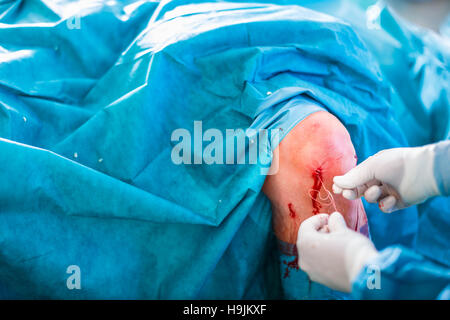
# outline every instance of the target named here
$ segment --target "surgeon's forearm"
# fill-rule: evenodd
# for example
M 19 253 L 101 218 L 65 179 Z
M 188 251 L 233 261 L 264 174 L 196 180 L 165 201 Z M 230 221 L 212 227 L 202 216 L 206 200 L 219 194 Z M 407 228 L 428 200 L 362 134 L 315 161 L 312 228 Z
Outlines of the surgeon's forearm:
M 450 195 L 450 165 L 449 167 L 450 159 L 450 140 L 446 140 L 436 144 L 435 151 L 434 171 L 437 185 L 441 195 L 448 196 Z

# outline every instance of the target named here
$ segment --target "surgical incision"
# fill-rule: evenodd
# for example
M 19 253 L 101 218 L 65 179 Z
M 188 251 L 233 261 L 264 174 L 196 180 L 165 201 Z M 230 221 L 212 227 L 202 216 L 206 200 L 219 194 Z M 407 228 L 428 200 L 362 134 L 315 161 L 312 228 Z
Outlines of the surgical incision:
M 314 186 L 309 190 L 309 194 L 311 198 L 312 202 L 313 210 L 313 216 L 319 213 L 322 206 L 321 203 L 332 205 L 335 211 L 337 211 L 336 205 L 333 196 L 329 190 L 324 186 L 322 179 L 322 169 L 323 168 L 319 167 L 313 171 L 312 176 L 314 180 Z M 321 195 L 321 189 L 325 190 L 325 195 L 323 198 Z

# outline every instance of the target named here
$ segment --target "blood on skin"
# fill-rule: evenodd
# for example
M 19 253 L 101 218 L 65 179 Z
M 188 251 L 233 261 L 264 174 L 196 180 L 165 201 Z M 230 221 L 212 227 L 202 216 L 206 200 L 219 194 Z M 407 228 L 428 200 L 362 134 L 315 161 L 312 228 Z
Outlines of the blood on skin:
M 317 199 L 319 195 L 321 187 L 322 187 L 322 168 L 320 167 L 313 171 L 312 176 L 314 180 L 314 183 L 311 191 L 311 195 L 313 210 L 313 215 L 315 215 L 319 213 L 321 208 L 321 204 L 320 203 Z
M 293 210 L 293 206 L 292 203 L 289 203 L 288 206 L 289 210 L 289 214 L 291 218 L 295 219 L 296 217 L 296 213 L 294 209 Z

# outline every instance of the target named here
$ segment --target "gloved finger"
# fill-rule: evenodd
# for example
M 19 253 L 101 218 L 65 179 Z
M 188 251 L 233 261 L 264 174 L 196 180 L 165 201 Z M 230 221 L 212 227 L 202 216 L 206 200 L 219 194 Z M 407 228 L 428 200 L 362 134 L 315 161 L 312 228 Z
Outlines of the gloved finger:
M 350 200 L 354 200 L 358 198 L 357 191 L 352 189 L 344 189 L 342 192 L 342 196 L 347 199 Z
M 370 203 L 376 203 L 382 194 L 382 190 L 380 186 L 376 185 L 373 185 L 367 189 L 364 193 L 364 196 L 367 202 L 368 201 Z
M 299 239 L 303 232 L 304 233 L 313 231 L 317 231 L 320 229 L 328 223 L 328 214 L 317 214 L 305 220 L 300 226 L 298 234 Z
M 338 212 L 335 212 L 331 214 L 328 219 L 328 228 L 330 232 L 334 232 L 343 230 L 347 229 L 347 226 L 345 220 L 342 215 Z
M 380 210 L 386 213 L 390 213 L 395 210 L 395 206 L 397 202 L 397 200 L 394 196 L 390 195 L 391 196 L 388 196 L 379 201 L 379 206 Z
M 368 189 L 374 185 L 380 185 L 379 181 L 375 179 L 372 179 L 366 183 L 359 185 L 355 188 L 351 189 L 344 189 L 342 192 L 343 197 L 344 197 L 349 200 L 354 200 L 363 196 Z
M 349 171 L 345 175 L 339 176 L 335 176 L 333 179 L 334 184 L 342 189 L 354 189 L 361 185 L 362 185 L 374 179 L 374 173 L 372 169 L 373 165 L 373 160 L 371 156 L 359 165 Z
M 333 183 L 332 188 L 333 192 L 336 194 L 341 194 L 343 191 L 343 189 L 338 186 L 334 184 Z

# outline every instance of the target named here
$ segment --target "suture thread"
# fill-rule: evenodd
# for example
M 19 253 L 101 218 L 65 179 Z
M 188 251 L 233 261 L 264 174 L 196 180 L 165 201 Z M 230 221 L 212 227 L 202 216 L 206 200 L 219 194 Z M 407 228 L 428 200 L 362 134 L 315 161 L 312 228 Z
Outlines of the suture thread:
M 315 180 L 313 187 L 309 191 L 309 196 L 313 202 L 313 214 L 317 214 L 321 207 L 321 203 L 327 206 L 333 205 L 335 212 L 337 209 L 334 198 L 330 191 L 326 187 L 321 178 L 322 174 L 321 168 L 319 168 L 314 171 L 313 177 Z M 321 197 L 320 191 L 322 186 L 326 193 L 325 197 Z

